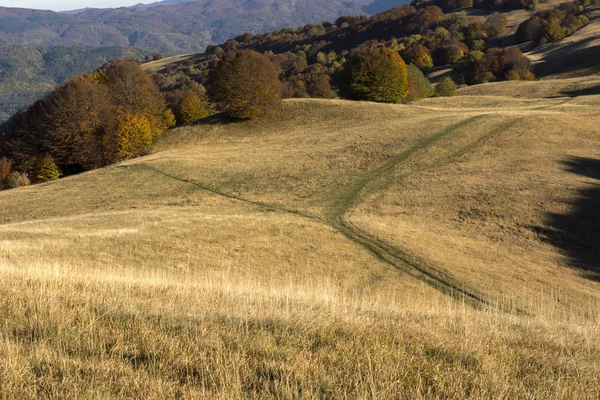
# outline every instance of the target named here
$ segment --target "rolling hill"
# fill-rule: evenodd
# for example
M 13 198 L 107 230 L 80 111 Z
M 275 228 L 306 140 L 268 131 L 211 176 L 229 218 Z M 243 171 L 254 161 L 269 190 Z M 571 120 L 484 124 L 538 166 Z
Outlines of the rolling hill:
M 390 105 L 334 100 L 288 100 L 260 121 L 233 123 L 214 117 L 195 126 L 179 128 L 168 133 L 149 156 L 53 182 L 0 193 L 0 392 L 22 397 L 267 398 L 592 398 L 599 397 L 600 273 L 599 221 L 600 95 L 565 97 L 564 91 L 573 87 L 600 87 L 598 76 L 562 81 L 502 82 L 466 88 L 459 97 L 427 99 L 411 105 Z

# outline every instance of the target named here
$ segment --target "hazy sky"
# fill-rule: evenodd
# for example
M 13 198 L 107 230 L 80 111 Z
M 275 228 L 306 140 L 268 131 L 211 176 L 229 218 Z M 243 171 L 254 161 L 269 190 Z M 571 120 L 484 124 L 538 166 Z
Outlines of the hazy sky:
M 11 7 L 28 8 L 59 11 L 79 9 L 89 7 L 103 8 L 124 6 L 128 6 L 143 3 L 152 3 L 159 0 L 53 0 L 0 0 L 0 6 L 7 7 Z

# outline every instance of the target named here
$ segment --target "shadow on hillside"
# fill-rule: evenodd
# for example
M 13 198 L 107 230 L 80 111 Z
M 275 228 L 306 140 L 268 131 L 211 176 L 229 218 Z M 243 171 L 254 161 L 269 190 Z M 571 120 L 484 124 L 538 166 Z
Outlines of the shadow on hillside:
M 563 161 L 564 168 L 570 173 L 594 179 L 594 183 L 580 190 L 577 198 L 570 203 L 571 211 L 565 214 L 551 213 L 547 216 L 547 228 L 543 229 L 541 233 L 544 239 L 562 251 L 572 266 L 583 271 L 586 277 L 600 281 L 600 160 L 577 157 L 573 157 Z
M 240 123 L 244 122 L 244 120 L 231 117 L 228 116 L 223 113 L 217 113 L 219 114 L 214 114 L 204 118 L 192 124 L 193 125 L 201 126 L 206 125 L 226 125 L 231 124 Z
M 594 46 L 586 47 L 587 43 L 593 40 L 598 40 L 594 37 L 583 40 L 574 44 L 563 47 L 548 53 L 539 64 L 534 67 L 534 72 L 538 78 L 556 74 L 571 74 L 581 72 L 577 75 L 586 75 L 600 72 L 600 46 Z
M 583 96 L 596 95 L 600 95 L 600 85 L 596 86 L 581 89 L 565 90 L 561 91 L 561 95 L 565 96 L 574 97 Z

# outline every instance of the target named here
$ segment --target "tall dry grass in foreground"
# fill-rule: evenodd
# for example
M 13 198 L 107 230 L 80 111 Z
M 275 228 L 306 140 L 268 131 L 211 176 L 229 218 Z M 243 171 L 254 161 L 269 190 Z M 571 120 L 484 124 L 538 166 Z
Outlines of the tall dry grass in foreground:
M 413 292 L 412 301 L 378 290 L 344 289 L 335 281 L 291 281 L 283 276 L 266 281 L 224 272 L 207 275 L 112 269 L 90 270 L 82 266 L 1 264 L 0 273 L 0 394 L 5 398 L 303 398 L 597 398 L 600 394 L 600 322 L 597 304 L 578 304 L 589 310 L 589 315 L 572 320 L 566 315 L 552 314 L 553 304 L 534 304 L 536 315 L 520 315 L 497 312 L 494 308 L 478 311 L 452 299 L 431 295 L 428 288 Z

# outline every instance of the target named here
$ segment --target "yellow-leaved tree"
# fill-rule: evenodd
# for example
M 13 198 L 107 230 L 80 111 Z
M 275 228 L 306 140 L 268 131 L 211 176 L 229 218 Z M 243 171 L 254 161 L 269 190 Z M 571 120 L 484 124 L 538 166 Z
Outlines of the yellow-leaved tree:
M 183 124 L 190 124 L 196 122 L 201 119 L 206 117 L 208 113 L 197 94 L 190 90 L 183 97 L 179 105 L 179 112 L 181 120 Z
M 140 114 L 131 114 L 129 115 L 124 115 L 116 130 L 115 134 L 116 150 L 118 159 L 122 160 L 137 157 L 146 154 L 152 145 L 153 139 L 153 133 L 151 124 L 145 116 Z

